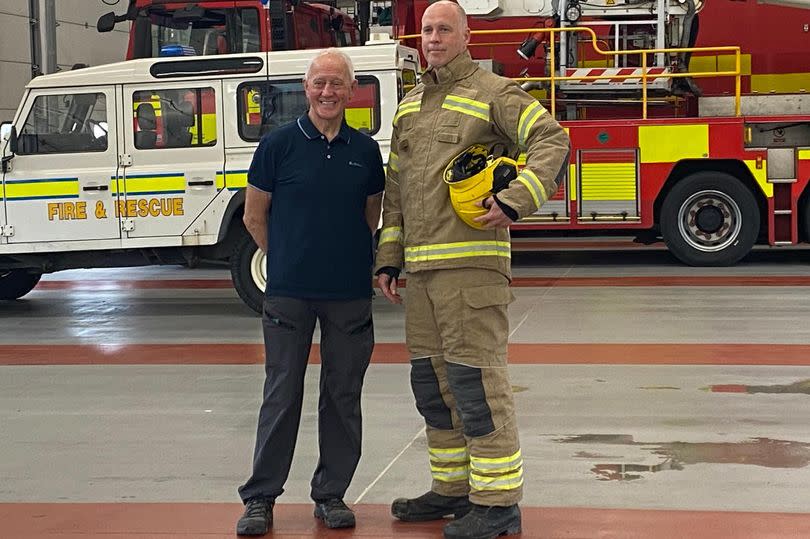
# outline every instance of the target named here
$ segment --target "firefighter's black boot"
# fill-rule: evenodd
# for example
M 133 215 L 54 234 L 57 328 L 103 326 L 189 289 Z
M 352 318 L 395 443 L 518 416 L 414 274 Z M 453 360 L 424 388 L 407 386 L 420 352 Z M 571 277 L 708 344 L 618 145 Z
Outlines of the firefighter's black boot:
M 418 497 L 410 499 L 404 498 L 397 499 L 392 503 L 391 510 L 393 516 L 402 521 L 411 522 L 438 520 L 448 516 L 460 517 L 468 513 L 472 507 L 467 496 L 459 497 L 453 497 L 440 495 L 432 491 L 430 491 Z
M 444 539 L 493 539 L 502 535 L 511 535 L 521 533 L 521 515 L 518 505 L 514 505 L 506 507 L 472 505 L 472 510 L 462 518 L 449 523 L 444 528 Z
M 273 520 L 273 500 L 266 498 L 258 497 L 249 499 L 245 502 L 245 509 L 244 513 L 237 523 L 237 535 L 247 535 L 254 536 L 266 534 L 272 526 Z

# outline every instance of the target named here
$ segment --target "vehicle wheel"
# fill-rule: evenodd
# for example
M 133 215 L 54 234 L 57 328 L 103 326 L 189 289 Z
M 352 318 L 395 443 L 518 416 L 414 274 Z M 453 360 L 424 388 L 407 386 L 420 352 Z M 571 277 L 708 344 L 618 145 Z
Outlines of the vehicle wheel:
M 231 273 L 234 286 L 241 299 L 254 311 L 261 314 L 267 280 L 266 269 L 266 257 L 264 252 L 260 250 L 251 237 L 246 232 L 238 241 L 230 258 Z
M 753 194 L 740 180 L 730 174 L 719 172 L 697 172 L 678 182 L 666 197 L 661 209 L 660 222 L 662 235 L 670 251 L 684 263 L 695 266 L 724 266 L 733 265 L 748 253 L 758 237 L 760 224 L 759 208 Z
M 30 273 L 25 270 L 21 270 L 17 269 L 0 272 L 0 300 L 14 300 L 24 296 L 34 288 L 38 283 L 42 275 L 41 273 Z

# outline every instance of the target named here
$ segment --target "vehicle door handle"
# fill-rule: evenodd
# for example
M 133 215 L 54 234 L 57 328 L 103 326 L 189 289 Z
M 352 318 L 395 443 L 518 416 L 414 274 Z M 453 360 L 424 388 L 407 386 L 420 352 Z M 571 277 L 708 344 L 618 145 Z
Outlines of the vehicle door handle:
M 83 189 L 85 191 L 106 191 L 110 188 L 109 187 L 108 185 L 93 185 L 89 186 L 84 186 Z
M 192 181 L 188 181 L 188 185 L 191 186 L 210 186 L 214 185 L 214 181 L 212 180 L 202 180 L 198 181 L 190 180 Z

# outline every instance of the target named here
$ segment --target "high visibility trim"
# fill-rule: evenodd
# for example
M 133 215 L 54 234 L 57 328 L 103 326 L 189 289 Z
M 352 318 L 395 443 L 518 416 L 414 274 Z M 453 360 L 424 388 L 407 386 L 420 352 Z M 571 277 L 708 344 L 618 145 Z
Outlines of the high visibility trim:
M 515 473 L 493 477 L 482 476 L 471 472 L 469 475 L 469 483 L 471 488 L 475 490 L 487 490 L 491 491 L 495 490 L 500 491 L 512 490 L 520 487 L 523 483 L 523 471 L 522 468 Z
M 421 101 L 413 101 L 411 102 L 405 102 L 400 104 L 398 108 L 397 112 L 393 120 L 393 125 L 396 126 L 400 117 L 410 113 L 419 112 L 421 107 Z
M 461 242 L 405 247 L 405 262 L 422 262 L 426 261 L 483 256 L 497 256 L 511 258 L 511 251 L 510 242 L 500 241 L 473 241 L 469 242 Z
M 7 179 L 5 182 L 5 198 L 10 201 L 19 200 L 36 200 L 59 199 L 68 199 L 79 198 L 79 178 L 32 178 L 30 179 Z
M 229 191 L 234 191 L 243 188 L 247 186 L 247 170 L 237 170 L 233 171 L 225 171 L 225 178 L 226 186 Z
M 398 163 L 398 156 L 395 152 L 390 152 L 389 154 L 388 165 L 389 169 L 397 173 L 399 172 Z
M 526 143 L 530 130 L 536 122 L 546 111 L 546 110 L 539 102 L 535 101 L 526 108 L 521 115 L 518 124 L 518 144 L 522 149 L 526 147 Z
M 429 448 L 428 449 L 430 460 L 434 462 L 467 462 L 470 458 L 466 447 L 442 449 L 438 448 Z
M 450 482 L 467 481 L 469 477 L 469 468 L 465 466 L 450 468 L 438 468 L 431 465 L 431 475 L 434 480 L 445 482 Z
M 150 194 L 179 194 L 185 192 L 186 184 L 184 173 L 167 173 L 169 174 L 137 175 L 125 176 L 124 181 L 127 194 L 141 195 Z
M 379 241 L 379 245 L 386 243 L 402 243 L 403 236 L 402 227 L 386 227 L 381 230 L 380 235 Z
M 485 458 L 470 456 L 470 462 L 471 468 L 475 471 L 487 473 L 500 472 L 507 472 L 514 471 L 521 467 L 523 463 L 522 454 L 519 449 L 517 452 L 510 456 L 498 458 Z
M 442 105 L 443 109 L 451 110 L 472 116 L 488 122 L 490 119 L 490 108 L 489 104 L 458 96 L 452 95 L 447 95 Z
M 526 186 L 532 196 L 536 206 L 539 207 L 548 199 L 545 189 L 540 181 L 537 177 L 531 170 L 524 168 L 518 176 L 517 180 L 521 183 Z

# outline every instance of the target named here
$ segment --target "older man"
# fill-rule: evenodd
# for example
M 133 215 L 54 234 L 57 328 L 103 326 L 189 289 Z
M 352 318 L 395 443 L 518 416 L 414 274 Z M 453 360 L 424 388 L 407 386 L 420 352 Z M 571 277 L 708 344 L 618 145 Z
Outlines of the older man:
M 343 500 L 361 455 L 361 388 L 374 344 L 371 305 L 372 232 L 378 225 L 385 176 L 377 142 L 345 124 L 344 111 L 357 85 L 349 57 L 334 48 L 316 55 L 306 72 L 304 87 L 310 110 L 294 122 L 270 132 L 260 141 L 248 174 L 244 223 L 259 247 L 266 253 L 268 282 L 263 317 L 266 356 L 264 393 L 258 424 L 252 475 L 238 491 L 247 508 L 237 524 L 238 535 L 263 535 L 272 527 L 272 508 L 288 476 L 300 421 L 304 380 L 316 319 L 321 329 L 321 361 L 319 409 L 319 460 L 311 482 L 311 496 L 315 503 L 315 515 L 330 528 L 354 527 L 356 518 Z
M 567 134 L 546 110 L 513 82 L 480 69 L 466 50 L 470 37 L 465 11 L 454 2 L 438 1 L 427 8 L 422 19 L 422 50 L 429 65 L 419 84 L 403 98 L 396 115 L 387 175 L 382 228 L 377 257 L 377 272 L 380 289 L 394 303 L 402 302 L 395 284 L 403 264 L 408 272 L 406 311 L 406 339 L 411 357 L 411 384 L 419 412 L 425 418 L 432 483 L 430 491 L 418 497 L 396 499 L 391 507 L 394 516 L 405 521 L 433 520 L 453 515 L 458 519 L 444 526 L 446 539 L 483 539 L 521 531 L 521 515 L 517 504 L 522 497 L 523 466 L 506 357 L 508 332 L 507 305 L 511 302 L 509 224 L 532 213 L 555 192 L 564 175 L 569 145 Z M 526 167 L 500 191 L 482 197 L 478 204 L 481 215 L 466 222 L 455 213 L 445 181 L 445 170 L 452 161 L 481 144 L 485 150 L 504 149 L 513 159 L 525 151 Z

